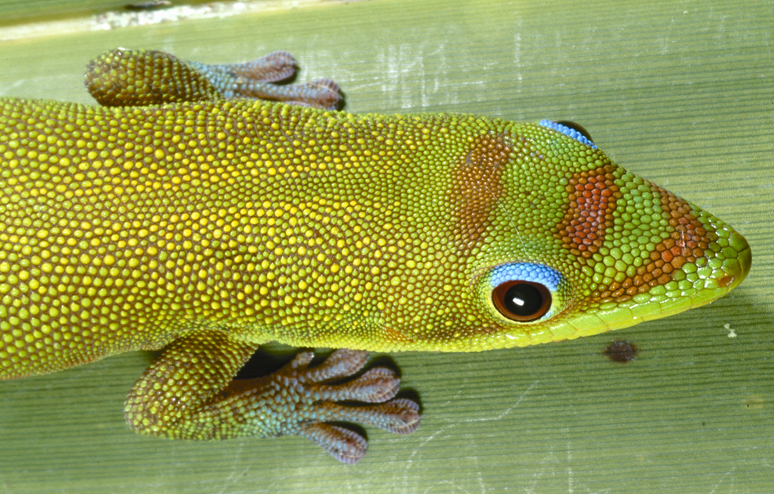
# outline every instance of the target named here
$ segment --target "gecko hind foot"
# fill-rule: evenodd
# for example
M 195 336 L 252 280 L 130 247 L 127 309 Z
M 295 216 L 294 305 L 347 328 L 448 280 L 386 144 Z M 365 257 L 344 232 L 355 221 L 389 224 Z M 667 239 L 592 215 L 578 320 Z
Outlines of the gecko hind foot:
M 117 49 L 102 54 L 90 62 L 86 70 L 84 83 L 90 94 L 103 106 L 143 106 L 185 102 L 208 101 L 243 98 L 285 102 L 289 104 L 331 110 L 335 110 L 343 104 L 343 96 L 338 85 L 330 79 L 321 79 L 301 84 L 275 84 L 290 79 L 296 72 L 298 65 L 289 52 L 277 51 L 252 61 L 233 64 L 207 64 L 196 62 L 185 62 L 168 53 L 155 50 L 135 50 Z

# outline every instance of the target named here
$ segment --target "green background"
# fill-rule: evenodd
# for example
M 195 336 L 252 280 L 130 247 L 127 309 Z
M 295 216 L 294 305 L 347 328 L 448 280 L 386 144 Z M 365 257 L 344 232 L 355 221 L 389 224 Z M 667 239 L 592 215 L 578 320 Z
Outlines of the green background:
M 567 2 L 447 0 L 378 0 L 363 2 L 319 2 L 241 16 L 105 31 L 87 31 L 0 42 L 0 95 L 91 102 L 80 81 L 89 59 L 114 47 L 162 49 L 201 62 L 244 61 L 281 48 L 292 52 L 303 66 L 298 81 L 330 76 L 344 88 L 349 112 L 468 111 L 512 120 L 567 119 L 581 123 L 613 160 L 706 209 L 734 226 L 752 244 L 753 268 L 747 280 L 730 295 L 707 307 L 613 333 L 536 347 L 471 354 L 408 353 L 391 355 L 402 370 L 405 385 L 420 394 L 425 413 L 419 431 L 403 438 L 369 427 L 370 452 L 358 466 L 340 465 L 306 440 L 294 437 L 269 440 L 248 439 L 206 443 L 169 441 L 131 434 L 122 417 L 124 395 L 152 359 L 151 353 L 129 353 L 57 374 L 0 383 L 0 492 L 173 492 L 544 493 L 769 493 L 774 492 L 774 324 L 774 56 L 774 5 L 771 1 Z M 627 365 L 611 363 L 601 352 L 616 338 L 634 342 L 641 350 L 637 360 Z M 45 17 L 47 1 L 30 0 L 27 8 Z

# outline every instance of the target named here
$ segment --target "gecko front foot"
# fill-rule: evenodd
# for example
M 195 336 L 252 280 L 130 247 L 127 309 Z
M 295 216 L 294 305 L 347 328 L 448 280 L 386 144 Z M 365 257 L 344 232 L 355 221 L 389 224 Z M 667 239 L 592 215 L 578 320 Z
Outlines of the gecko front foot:
M 393 399 L 398 391 L 400 380 L 391 369 L 379 367 L 371 369 L 352 381 L 342 384 L 329 384 L 334 381 L 352 376 L 365 366 L 369 352 L 342 349 L 336 351 L 319 366 L 309 368 L 314 354 L 310 352 L 303 352 L 297 355 L 292 362 L 270 376 L 260 379 L 265 381 L 259 388 L 275 417 L 282 417 L 272 435 L 296 434 L 310 439 L 339 461 L 351 464 L 357 463 L 365 454 L 367 445 L 366 439 L 356 432 L 326 422 L 346 421 L 373 425 L 393 433 L 406 434 L 414 432 L 418 426 L 420 418 L 419 407 L 414 401 L 403 398 Z M 337 403 L 343 401 L 372 403 L 377 405 L 344 405 Z
M 210 440 L 250 436 L 269 437 L 285 435 L 299 435 L 309 438 L 338 460 L 347 463 L 356 463 L 364 456 L 367 444 L 365 438 L 355 432 L 329 423 L 347 421 L 373 425 L 394 433 L 407 434 L 416 430 L 420 419 L 419 405 L 410 399 L 395 399 L 400 380 L 391 369 L 379 367 L 371 369 L 349 382 L 338 383 L 363 369 L 369 354 L 363 351 L 337 350 L 319 366 L 310 367 L 314 353 L 300 352 L 290 363 L 270 375 L 252 379 L 233 379 L 238 371 L 258 348 L 257 344 L 246 342 L 223 331 L 202 328 L 194 330 L 168 344 L 133 387 L 127 398 L 125 409 L 126 419 L 132 429 L 144 434 L 181 439 Z

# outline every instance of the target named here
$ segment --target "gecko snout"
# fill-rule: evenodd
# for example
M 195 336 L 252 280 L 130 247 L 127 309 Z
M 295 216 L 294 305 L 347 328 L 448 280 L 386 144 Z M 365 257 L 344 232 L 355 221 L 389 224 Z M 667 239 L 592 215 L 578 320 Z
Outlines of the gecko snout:
M 728 245 L 724 247 L 720 252 L 723 256 L 721 268 L 724 273 L 717 280 L 718 285 L 722 287 L 727 287 L 731 290 L 740 284 L 750 271 L 752 260 L 751 249 L 746 239 L 741 235 L 734 231 L 729 236 L 727 241 Z

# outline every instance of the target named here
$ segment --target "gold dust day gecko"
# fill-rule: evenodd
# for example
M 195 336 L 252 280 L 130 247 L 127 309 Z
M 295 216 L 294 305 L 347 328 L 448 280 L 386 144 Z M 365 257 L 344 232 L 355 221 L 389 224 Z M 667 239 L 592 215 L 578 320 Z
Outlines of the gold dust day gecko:
M 366 453 L 362 435 L 329 422 L 355 421 L 398 433 L 413 433 L 421 419 L 417 402 L 397 396 L 399 380 L 393 371 L 377 366 L 343 385 L 335 383 L 360 371 L 370 351 L 479 351 L 570 339 L 625 327 L 709 303 L 739 285 L 751 267 L 751 250 L 743 237 L 711 214 L 613 163 L 579 126 L 545 121 L 527 124 L 460 114 L 356 115 L 335 111 L 341 100 L 337 84 L 326 79 L 298 85 L 274 84 L 294 73 L 295 61 L 284 51 L 238 66 L 185 63 L 163 52 L 116 50 L 102 55 L 89 66 L 85 83 L 100 107 L 39 100 L 0 98 L 0 378 L 9 379 L 57 371 L 128 350 L 163 350 L 129 392 L 124 411 L 131 429 L 170 438 L 202 439 L 299 434 L 309 438 L 342 462 L 355 463 Z M 310 367 L 312 352 L 303 352 L 281 370 L 259 379 L 233 379 L 260 344 L 273 341 L 304 347 L 340 348 L 319 366 Z

